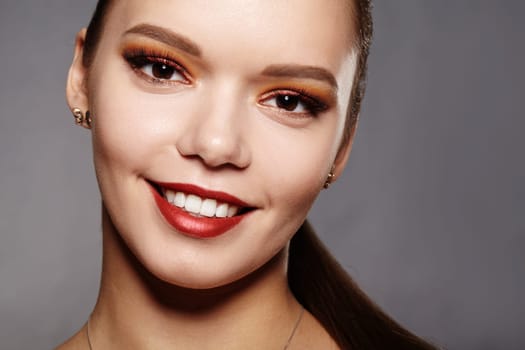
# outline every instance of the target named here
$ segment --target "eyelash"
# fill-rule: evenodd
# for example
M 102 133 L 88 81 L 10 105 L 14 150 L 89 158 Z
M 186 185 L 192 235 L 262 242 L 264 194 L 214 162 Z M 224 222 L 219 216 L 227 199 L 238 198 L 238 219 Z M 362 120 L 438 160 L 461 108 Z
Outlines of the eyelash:
M 139 48 L 137 49 L 132 49 L 128 50 L 123 53 L 124 58 L 135 72 L 152 84 L 161 85 L 190 84 L 191 80 L 188 78 L 189 74 L 187 70 L 183 67 L 167 53 L 159 53 L 158 51 L 143 49 L 145 48 Z M 176 73 L 183 77 L 183 80 L 177 80 L 158 78 L 151 75 L 143 71 L 144 67 L 155 64 L 161 64 L 172 69 L 174 74 Z
M 188 85 L 192 82 L 186 69 L 179 64 L 168 52 L 160 52 L 157 50 L 142 48 L 132 48 L 123 52 L 123 56 L 130 66 L 141 78 L 146 79 L 149 83 L 160 86 L 170 86 L 180 84 Z M 260 99 L 259 104 L 265 107 L 278 109 L 279 113 L 290 115 L 296 117 L 314 117 L 327 110 L 329 106 L 303 89 L 291 88 L 293 89 L 278 89 L 265 93 Z M 155 64 L 161 64 L 173 69 L 175 73 L 179 74 L 184 80 L 177 80 L 157 78 L 143 71 L 144 67 Z M 304 111 L 294 112 L 278 106 L 278 101 L 275 102 L 273 107 L 266 102 L 285 96 L 290 96 L 298 99 L 297 106 L 303 106 Z
M 307 92 L 301 89 L 278 89 L 265 94 L 261 99 L 260 104 L 266 107 L 269 106 L 265 103 L 272 99 L 285 96 L 291 96 L 298 99 L 297 103 L 302 104 L 305 111 L 303 112 L 298 112 L 290 111 L 284 108 L 277 106 L 277 100 L 274 106 L 270 106 L 271 108 L 275 108 L 279 109 L 281 113 L 302 117 L 312 116 L 316 116 L 325 111 L 330 107 L 318 98 L 312 96 Z

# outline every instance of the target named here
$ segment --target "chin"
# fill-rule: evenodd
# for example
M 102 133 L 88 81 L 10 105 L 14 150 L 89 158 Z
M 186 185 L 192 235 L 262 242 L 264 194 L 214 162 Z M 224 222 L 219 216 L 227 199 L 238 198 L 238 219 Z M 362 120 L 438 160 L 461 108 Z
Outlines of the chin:
M 230 252 L 226 256 L 214 256 L 213 252 L 206 256 L 195 256 L 191 258 L 187 255 L 164 251 L 168 255 L 158 254 L 150 254 L 136 257 L 141 269 L 152 278 L 170 286 L 194 290 L 208 290 L 212 289 L 231 290 L 241 286 L 245 286 L 255 281 L 265 280 L 264 276 L 270 276 L 267 272 L 272 271 L 276 268 L 284 270 L 281 263 L 286 255 L 287 244 L 276 252 L 270 251 L 266 254 L 262 254 L 256 257 L 241 254 L 236 256 Z
M 247 217 L 232 229 L 216 237 L 210 238 L 198 238 L 179 232 L 170 224 L 151 201 L 138 201 L 131 198 L 123 203 L 142 203 L 130 208 L 123 208 L 113 203 L 104 207 L 107 214 L 105 219 L 111 226 L 109 230 L 119 243 L 108 245 L 108 262 L 119 265 L 117 257 L 122 255 L 111 251 L 115 249 L 124 253 L 124 263 L 140 274 L 147 282 L 156 283 L 160 282 L 185 289 L 204 290 L 234 285 L 238 282 L 251 281 L 251 276 L 258 276 L 266 270 L 265 266 L 274 266 L 269 262 L 286 250 L 288 240 L 295 227 L 290 227 L 269 237 L 263 233 L 276 231 L 275 225 L 267 225 L 258 212 L 243 214 Z M 146 193 L 157 195 L 157 192 L 146 186 Z M 142 212 L 140 216 L 129 215 L 130 212 Z M 253 230 L 254 222 L 258 222 L 257 229 Z
M 244 278 L 244 277 L 250 273 L 233 273 L 225 271 L 219 271 L 215 269 L 211 270 L 204 268 L 199 269 L 194 267 L 191 271 L 181 271 L 180 266 L 169 270 L 169 267 L 164 266 L 159 268 L 152 268 L 147 271 L 161 281 L 180 288 L 201 290 L 212 289 L 222 287 L 233 283 Z

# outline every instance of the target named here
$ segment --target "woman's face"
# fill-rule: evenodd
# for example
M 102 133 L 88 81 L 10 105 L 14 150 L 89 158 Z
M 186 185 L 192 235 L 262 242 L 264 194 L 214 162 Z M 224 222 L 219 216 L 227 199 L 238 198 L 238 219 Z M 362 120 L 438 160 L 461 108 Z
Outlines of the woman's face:
M 128 246 L 147 269 L 162 280 L 185 287 L 208 288 L 230 283 L 257 269 L 282 250 L 304 220 L 336 157 L 343 129 L 355 68 L 355 58 L 350 10 L 345 0 L 293 0 L 279 1 L 257 0 L 150 0 L 117 1 L 109 13 L 85 90 L 74 84 L 86 77 L 78 58 L 73 64 L 68 95 L 70 105 L 90 110 L 93 117 L 92 134 L 95 166 L 104 204 L 114 225 Z M 337 157 L 336 172 L 340 172 L 347 158 Z

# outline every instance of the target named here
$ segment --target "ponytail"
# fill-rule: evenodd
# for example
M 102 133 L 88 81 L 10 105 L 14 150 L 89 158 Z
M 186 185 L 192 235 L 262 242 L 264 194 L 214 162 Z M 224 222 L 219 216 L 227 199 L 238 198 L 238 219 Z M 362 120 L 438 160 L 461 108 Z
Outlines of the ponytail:
M 289 250 L 288 277 L 290 288 L 299 302 L 324 326 L 326 330 L 341 348 L 345 350 L 407 349 L 433 350 L 438 349 L 420 339 L 402 327 L 382 311 L 364 293 L 350 277 L 317 237 L 309 223 L 305 222 L 292 239 Z

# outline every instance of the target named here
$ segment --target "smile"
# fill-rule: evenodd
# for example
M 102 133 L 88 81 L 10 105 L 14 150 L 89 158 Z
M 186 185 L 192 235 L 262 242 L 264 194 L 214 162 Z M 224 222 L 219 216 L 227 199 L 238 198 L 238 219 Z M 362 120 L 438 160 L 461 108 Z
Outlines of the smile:
M 195 214 L 197 216 L 213 217 L 222 218 L 235 216 L 239 212 L 239 207 L 226 203 L 221 203 L 214 199 L 208 198 L 202 198 L 196 195 L 172 191 L 174 190 L 163 190 L 165 199 L 170 203 L 178 207 L 191 214 Z
M 186 235 L 199 238 L 209 238 L 218 236 L 228 231 L 241 222 L 254 208 L 237 198 L 227 193 L 207 190 L 194 185 L 173 183 L 157 183 L 149 182 L 155 201 L 160 212 L 167 222 L 178 231 Z

